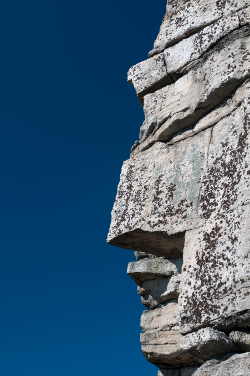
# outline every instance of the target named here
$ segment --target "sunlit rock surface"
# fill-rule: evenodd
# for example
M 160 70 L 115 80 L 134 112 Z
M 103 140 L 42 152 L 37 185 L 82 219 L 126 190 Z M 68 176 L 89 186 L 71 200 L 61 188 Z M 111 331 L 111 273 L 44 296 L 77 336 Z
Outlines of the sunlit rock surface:
M 136 260 L 129 263 L 127 273 L 137 284 L 137 292 L 146 308 L 141 317 L 141 343 L 142 351 L 147 360 L 159 367 L 158 376 L 250 376 L 250 251 L 250 34 L 250 0 L 209 0 L 180 1 L 169 0 L 160 30 L 149 58 L 133 66 L 128 73 L 128 80 L 134 87 L 145 114 L 145 120 L 142 126 L 138 125 L 139 138 L 132 147 L 130 159 L 124 162 L 112 214 L 112 219 L 107 241 L 112 245 L 135 251 Z

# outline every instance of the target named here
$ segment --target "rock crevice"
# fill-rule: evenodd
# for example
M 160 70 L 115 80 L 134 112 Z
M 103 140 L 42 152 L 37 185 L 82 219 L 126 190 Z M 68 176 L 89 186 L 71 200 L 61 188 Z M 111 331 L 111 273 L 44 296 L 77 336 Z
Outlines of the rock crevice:
M 250 0 L 170 0 L 157 38 L 148 59 L 132 67 L 128 73 L 128 80 L 134 87 L 145 112 L 145 120 L 140 130 L 140 138 L 132 148 L 130 159 L 123 163 L 117 194 L 112 213 L 112 219 L 107 241 L 112 245 L 135 251 L 136 260 L 129 263 L 127 273 L 136 283 L 139 296 L 146 309 L 141 315 L 141 347 L 145 358 L 159 368 L 158 376 L 250 376 L 250 238 Z

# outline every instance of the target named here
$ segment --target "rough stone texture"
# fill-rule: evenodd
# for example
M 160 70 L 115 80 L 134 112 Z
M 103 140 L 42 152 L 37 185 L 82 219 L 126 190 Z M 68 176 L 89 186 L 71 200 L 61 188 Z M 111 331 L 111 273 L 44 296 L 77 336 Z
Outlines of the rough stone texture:
M 166 302 L 170 300 L 178 298 L 179 292 L 180 280 L 180 276 L 173 275 L 173 276 L 159 280 L 160 279 L 155 279 L 143 282 L 137 289 L 137 293 L 142 296 L 141 297 L 142 304 L 149 309 L 153 309 Z
M 193 333 L 191 333 L 183 337 L 183 338 L 180 342 L 180 347 L 187 351 L 190 354 L 197 358 L 204 360 L 210 359 L 218 355 L 231 352 L 237 352 L 238 350 L 237 346 L 223 333 L 218 331 L 211 328 L 205 328 Z
M 156 258 L 157 256 L 144 252 L 140 252 L 136 251 L 134 253 L 135 256 L 137 261 L 145 258 Z
M 213 329 L 209 328 L 202 329 L 197 332 L 184 336 L 180 333 L 178 323 L 179 325 L 179 308 L 176 303 L 171 302 L 161 308 L 157 308 L 152 311 L 147 311 L 143 313 L 141 320 L 141 327 L 144 332 L 140 337 L 142 347 L 142 351 L 144 355 L 149 362 L 153 363 L 162 368 L 169 368 L 178 366 L 197 365 L 201 364 L 206 360 L 222 354 L 239 351 L 238 347 L 223 333 Z
M 192 376 L 250 376 L 250 357 L 249 352 L 245 354 L 238 354 L 233 356 L 227 360 L 222 362 L 216 361 L 208 361 L 195 372 Z
M 223 37 L 230 33 L 232 31 L 240 26 L 240 22 L 238 13 L 237 13 L 229 17 L 224 17 L 219 20 L 215 23 L 206 27 L 199 32 L 171 47 L 170 47 L 164 51 L 165 58 L 165 62 L 167 69 L 168 74 L 174 75 L 180 72 L 186 65 L 199 58 L 210 48 Z
M 167 47 L 174 44 L 183 39 L 193 34 L 223 17 L 232 14 L 238 10 L 249 6 L 249 2 L 246 0 L 238 0 L 240 1 L 233 0 L 229 1 L 221 0 L 209 0 L 211 1 L 203 0 L 190 1 L 180 0 L 180 1 L 173 0 L 168 1 L 167 10 L 162 22 L 158 36 L 154 44 L 154 49 L 149 54 L 150 57 L 162 51 Z
M 202 58 L 192 63 L 187 69 L 187 73 L 174 83 L 155 92 L 144 97 L 144 106 L 145 120 L 140 130 L 140 143 L 145 142 L 141 150 L 148 148 L 154 141 L 163 141 L 168 139 L 175 133 L 193 124 L 236 90 L 250 75 L 250 27 L 246 26 L 241 29 L 233 32 L 223 39 L 211 50 Z M 146 140 L 153 132 L 153 139 Z
M 151 93 L 167 85 L 171 84 L 179 77 L 178 75 L 183 68 L 189 63 L 199 58 L 212 46 L 220 39 L 232 31 L 249 22 L 249 11 L 240 11 L 229 17 L 223 17 L 215 23 L 206 27 L 196 34 L 179 42 L 175 45 L 166 49 L 161 53 L 142 62 L 141 62 L 130 68 L 127 78 L 128 82 L 133 85 L 140 101 L 143 105 L 143 98 L 146 94 Z
M 208 220 L 204 226 L 198 229 L 191 230 L 186 233 L 186 238 L 181 286 L 180 304 L 182 308 L 181 318 L 182 320 L 182 332 L 188 332 L 195 329 L 209 325 L 222 330 L 229 330 L 236 327 L 250 327 L 250 304 L 249 293 L 250 285 L 249 272 L 250 268 L 249 251 L 249 243 L 250 239 L 249 226 L 249 215 L 250 207 L 247 205 L 238 208 L 226 214 L 222 213 L 212 220 Z
M 174 274 L 178 274 L 178 270 L 180 272 L 182 264 L 182 259 L 176 259 L 170 260 L 158 258 L 150 259 L 152 258 L 148 258 L 138 261 L 129 263 L 128 265 L 127 274 L 138 284 L 147 280 L 164 277 L 168 277 Z
M 158 372 L 158 376 L 192 376 L 197 369 L 197 367 L 184 367 L 186 368 L 172 369 L 160 369 Z
M 162 53 L 149 59 L 137 64 L 129 69 L 127 78 L 128 82 L 133 85 L 136 91 L 138 98 L 143 105 L 143 97 L 147 94 L 167 85 L 173 83 L 173 79 L 168 75 L 166 67 L 165 59 L 163 53 Z
M 161 29 L 149 58 L 131 68 L 128 73 L 128 80 L 135 88 L 145 112 L 145 120 L 141 128 L 139 141 L 133 146 L 130 159 L 124 162 L 114 206 L 108 240 L 110 244 L 135 251 L 136 261 L 129 264 L 128 273 L 138 285 L 137 290 L 143 304 L 148 310 L 143 312 L 141 318 L 141 339 L 142 351 L 147 360 L 160 368 L 158 376 L 250 376 L 250 355 L 243 352 L 250 351 L 250 140 L 250 0 L 169 0 Z
M 149 309 L 153 309 L 170 300 L 178 298 L 180 283 L 180 276 L 183 260 L 182 258 L 176 259 L 171 259 L 157 258 L 156 256 L 150 257 L 150 255 L 146 253 L 135 252 L 137 258 L 136 262 L 129 263 L 127 271 L 128 275 L 138 284 L 137 292 L 141 297 L 142 304 Z
M 209 142 L 211 137 L 211 129 L 207 129 L 191 138 L 187 138 L 180 144 L 169 145 L 161 143 L 157 143 L 147 151 L 139 154 L 137 158 L 133 158 L 125 162 L 123 166 L 115 204 L 112 213 L 112 221 L 108 239 L 109 244 L 139 251 L 144 251 L 164 257 L 181 257 L 184 243 L 184 231 L 201 223 L 197 213 L 201 179 L 205 169 Z
M 151 331 L 155 329 L 160 330 L 164 330 L 166 331 L 174 329 L 179 330 L 178 322 L 179 324 L 179 307 L 176 301 L 172 301 L 164 305 L 151 311 L 144 311 L 141 316 L 141 320 L 140 323 L 142 332 Z
M 169 368 L 174 366 L 193 365 L 197 365 L 203 362 L 192 355 L 182 349 L 179 344 L 183 336 L 177 331 L 160 331 L 156 330 L 151 332 L 142 333 L 140 336 L 142 352 L 148 361 L 157 365 L 161 367 L 164 365 Z
M 248 99 L 245 99 L 241 106 L 228 117 L 223 119 L 214 126 L 207 161 L 207 169 L 202 181 L 200 193 L 200 203 L 198 211 L 206 221 L 201 227 L 186 232 L 182 281 L 182 293 L 180 299 L 183 310 L 182 316 L 183 330 L 188 331 L 208 324 L 223 330 L 232 328 L 236 326 L 248 327 L 250 323 L 250 316 L 245 312 L 250 309 L 249 289 L 250 285 L 249 234 L 249 193 L 250 176 L 248 172 L 249 158 L 249 108 Z M 245 318 L 240 318 L 240 312 L 245 314 Z M 229 322 L 225 317 L 231 317 Z M 211 272 L 207 273 L 208 267 Z
M 246 351 L 250 352 L 250 331 L 244 330 L 238 330 L 230 333 L 229 338 L 237 345 L 240 350 L 245 352 Z

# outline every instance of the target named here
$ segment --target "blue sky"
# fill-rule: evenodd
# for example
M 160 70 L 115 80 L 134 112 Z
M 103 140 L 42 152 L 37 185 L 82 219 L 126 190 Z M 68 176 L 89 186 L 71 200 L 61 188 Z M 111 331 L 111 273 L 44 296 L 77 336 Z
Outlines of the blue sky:
M 152 49 L 165 9 L 166 1 L 129 0 L 124 3 L 111 0 L 90 2 L 74 0 L 0 0 L 0 120 L 0 161 L 1 165 L 0 204 L 0 376 L 78 376 L 97 374 L 126 376 L 157 375 L 157 368 L 147 362 L 141 353 L 139 339 L 139 321 L 143 307 L 136 293 L 136 285 L 126 274 L 127 263 L 134 260 L 133 252 L 105 244 L 110 222 L 110 214 L 115 197 L 122 162 L 128 158 L 130 149 L 138 135 L 143 118 L 143 111 L 133 89 L 126 81 L 126 72 L 133 65 L 147 58 L 148 51 Z

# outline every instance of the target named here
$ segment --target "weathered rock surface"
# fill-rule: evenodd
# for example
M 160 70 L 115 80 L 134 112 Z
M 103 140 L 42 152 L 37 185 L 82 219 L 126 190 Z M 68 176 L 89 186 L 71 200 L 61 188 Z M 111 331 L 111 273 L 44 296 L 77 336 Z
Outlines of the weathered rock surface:
M 140 153 L 137 157 L 124 162 L 116 199 L 112 213 L 112 221 L 108 239 L 109 244 L 139 251 L 144 251 L 161 256 L 172 258 L 181 257 L 184 244 L 184 231 L 200 224 L 200 219 L 197 214 L 201 180 L 206 166 L 206 161 L 211 134 L 211 130 L 207 129 L 191 138 L 187 138 L 180 144 L 169 145 L 161 143 L 156 144 L 144 153 Z
M 148 361 L 155 364 L 160 367 L 169 367 L 174 366 L 193 365 L 202 364 L 202 361 L 182 349 L 179 344 L 183 336 L 177 331 L 160 331 L 155 331 L 143 333 L 140 336 L 142 348 L 142 352 Z
M 184 367 L 186 368 L 172 369 L 160 369 L 158 372 L 158 376 L 192 376 L 197 369 L 199 367 Z
M 140 339 L 141 339 L 142 351 L 148 361 L 162 368 L 167 368 L 201 364 L 206 360 L 222 354 L 240 351 L 230 338 L 223 333 L 211 328 L 202 329 L 197 332 L 183 336 L 179 331 L 178 308 L 174 303 L 170 303 L 163 308 L 159 308 L 143 313 L 141 325 L 145 333 L 142 333 Z M 166 318 L 169 314 L 169 320 L 166 325 Z
M 235 1 L 237 0 L 226 1 L 220 0 L 218 1 L 214 0 L 208 1 L 204 0 L 188 1 L 183 0 L 179 1 L 173 0 L 168 2 L 167 11 L 163 19 L 158 36 L 154 44 L 154 49 L 150 51 L 149 56 L 152 56 L 162 51 L 167 47 L 174 44 L 183 39 L 191 35 L 218 20 L 224 16 L 228 16 L 238 10 L 249 6 L 249 2 L 246 0 Z
M 173 83 L 173 79 L 168 75 L 166 67 L 165 59 L 163 53 L 161 53 L 130 68 L 127 78 L 128 82 L 133 85 L 136 91 L 138 98 L 143 105 L 143 97 L 147 94 L 163 87 L 172 83 Z
M 142 145 L 140 151 L 151 145 L 153 141 L 163 141 L 168 139 L 175 133 L 197 122 L 202 116 L 210 111 L 238 88 L 250 75 L 250 27 L 246 26 L 241 29 L 231 33 L 221 41 L 203 57 L 187 68 L 188 72 L 173 84 L 149 94 L 144 97 L 144 106 L 145 120 L 140 131 L 140 143 L 144 142 L 150 134 L 154 133 L 154 140 L 150 139 Z
M 167 277 L 174 275 L 172 274 L 177 274 L 181 271 L 182 263 L 182 259 L 174 259 L 170 261 L 170 260 L 159 258 L 150 259 L 152 258 L 148 258 L 138 261 L 132 262 L 128 264 L 127 274 L 138 284 L 139 284 L 147 280 L 158 278 Z
M 179 307 L 176 300 L 169 302 L 162 306 L 151 311 L 144 311 L 141 316 L 141 320 L 140 322 L 142 332 L 151 331 L 155 329 L 160 330 L 172 330 L 174 327 L 177 331 L 179 328 Z
M 233 174 L 230 170 L 234 155 L 242 156 L 241 147 L 244 143 L 244 152 L 247 156 L 248 146 L 248 126 L 246 122 L 248 118 L 248 95 L 250 98 L 250 85 L 248 82 L 237 90 L 234 96 L 217 109 L 197 123 L 195 127 L 183 134 L 177 136 L 168 143 L 157 143 L 148 150 L 125 162 L 122 171 L 116 200 L 112 214 L 112 221 L 108 240 L 111 244 L 126 248 L 141 250 L 169 257 L 178 257 L 182 253 L 183 245 L 174 245 L 175 238 L 168 235 L 177 234 L 184 245 L 184 236 L 182 232 L 202 225 L 206 210 L 206 196 L 212 204 L 214 195 L 219 195 L 217 201 L 223 196 L 224 189 L 230 195 L 233 186 L 241 199 L 241 204 L 245 203 L 250 198 L 247 189 L 249 178 L 246 167 L 239 163 L 239 159 L 235 160 L 234 167 L 239 172 Z M 210 167 L 208 171 L 209 181 L 203 178 L 207 163 L 208 153 L 208 148 L 211 148 Z M 213 132 L 212 142 L 220 154 L 216 169 L 214 165 L 215 156 L 210 144 Z M 224 179 L 229 188 L 220 189 L 220 183 L 214 186 L 214 182 L 220 174 L 221 185 Z M 235 186 L 235 176 L 238 173 L 245 177 Z M 199 194 L 204 191 L 201 197 L 203 203 L 198 215 L 198 206 Z M 232 143 L 225 157 L 225 150 L 224 141 Z M 227 196 L 224 207 L 226 211 L 228 200 Z M 217 122 L 215 129 L 210 127 Z M 226 161 L 222 163 L 221 156 Z M 220 204 L 216 205 L 220 211 Z M 237 124 L 241 124 L 239 130 Z M 213 174 L 217 177 L 212 179 Z M 234 198 L 235 193 L 229 201 Z
M 227 360 L 222 362 L 216 361 L 217 360 L 207 362 L 196 371 L 192 376 L 250 376 L 250 357 L 248 352 L 244 354 L 238 354 L 233 356 Z
M 248 352 L 246 351 L 250 352 L 250 331 L 244 330 L 238 330 L 230 333 L 229 337 L 238 347 L 241 351 Z
M 137 293 L 142 296 L 141 297 L 142 304 L 148 309 L 153 309 L 166 302 L 173 299 L 177 299 L 179 294 L 180 281 L 180 277 L 176 275 L 167 278 L 161 279 L 155 279 L 143 282 L 137 289 Z
M 183 337 L 180 343 L 180 347 L 185 350 L 190 354 L 199 359 L 205 360 L 210 359 L 216 356 L 227 353 L 232 352 L 236 352 L 239 350 L 229 337 L 223 333 L 218 331 L 211 328 L 205 328 L 193 333 L 191 333 Z
M 135 251 L 136 261 L 129 264 L 128 273 L 138 285 L 137 290 L 146 309 L 141 316 L 141 339 L 142 351 L 147 360 L 160 368 L 158 376 L 250 376 L 250 355 L 237 353 L 250 351 L 250 172 L 250 0 L 169 0 L 165 16 L 157 39 L 148 59 L 132 67 L 128 73 L 128 80 L 134 86 L 144 109 L 145 119 L 140 132 L 140 140 L 133 146 L 130 159 L 123 164 L 116 200 L 112 212 L 112 220 L 108 238 L 110 244 Z
M 183 40 L 177 44 L 164 50 L 165 62 L 168 74 L 173 75 L 180 72 L 186 65 L 199 58 L 203 56 L 205 52 L 215 45 L 215 43 L 235 29 L 239 28 L 240 25 L 239 14 L 237 13 L 229 17 L 224 17 L 219 20 L 213 24 L 206 27 L 196 34 L 195 34 L 188 38 Z
M 135 251 L 134 254 L 136 258 L 137 262 L 138 261 L 145 258 L 156 258 L 157 256 L 144 252 L 141 252 Z
M 173 83 L 179 76 L 180 71 L 189 63 L 199 58 L 218 41 L 232 31 L 249 22 L 249 9 L 237 12 L 229 17 L 223 17 L 215 23 L 206 27 L 199 32 L 185 39 L 173 46 L 168 48 L 161 53 L 135 65 L 128 72 L 127 81 L 133 85 L 140 101 L 143 105 L 143 97 L 147 94 L 155 91 Z

